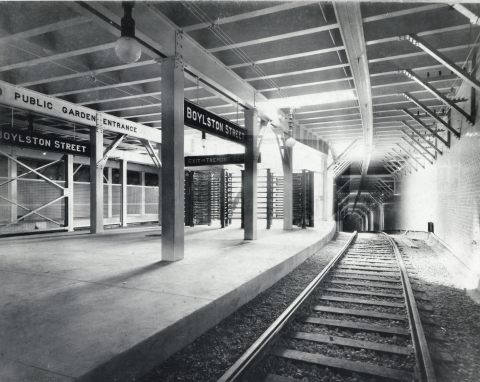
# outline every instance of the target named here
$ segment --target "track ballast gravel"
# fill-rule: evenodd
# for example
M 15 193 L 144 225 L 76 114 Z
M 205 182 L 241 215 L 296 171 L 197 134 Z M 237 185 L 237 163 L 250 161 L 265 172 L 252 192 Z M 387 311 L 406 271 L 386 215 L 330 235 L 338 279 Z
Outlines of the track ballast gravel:
M 429 341 L 429 348 L 432 350 L 445 352 L 453 357 L 454 362 L 434 361 L 438 382 L 480 382 L 480 305 L 476 304 L 463 290 L 456 287 L 452 284 L 452 276 L 439 258 L 444 254 L 438 254 L 429 247 L 424 240 L 416 239 L 410 239 L 417 248 L 410 247 L 402 235 L 396 235 L 395 239 L 404 258 L 410 258 L 409 272 L 416 271 L 420 286 L 427 292 L 434 310 L 430 313 L 421 312 L 422 319 L 429 318 L 435 325 L 425 325 L 424 327 L 427 333 L 440 333 L 446 338 L 445 342 Z

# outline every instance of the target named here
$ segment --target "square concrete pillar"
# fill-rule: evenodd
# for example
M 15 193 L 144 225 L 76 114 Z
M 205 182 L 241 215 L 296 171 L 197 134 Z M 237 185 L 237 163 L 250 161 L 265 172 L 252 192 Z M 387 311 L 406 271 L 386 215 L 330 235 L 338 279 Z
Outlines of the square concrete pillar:
M 161 214 L 162 234 L 162 260 L 169 261 L 175 261 L 183 259 L 184 255 L 184 75 L 182 63 L 172 56 L 162 61 L 162 137 L 161 160 L 162 164 L 161 185 L 161 204 L 162 210 Z
M 113 171 L 112 167 L 108 167 L 107 170 L 107 218 L 112 218 L 113 214 Z
M 383 231 L 385 227 L 384 226 L 384 206 L 382 203 L 379 207 L 379 230 L 382 231 Z
M 140 181 L 141 187 L 140 191 L 141 191 L 140 210 L 140 215 L 143 216 L 146 214 L 146 207 L 145 209 L 146 203 L 146 198 L 145 179 L 145 172 L 143 171 L 141 172 L 140 173 Z
M 322 219 L 324 220 L 328 220 L 330 215 L 331 209 L 328 204 L 329 200 L 329 190 L 328 167 L 328 156 L 326 155 L 322 155 L 322 160 L 323 164 L 322 169 L 322 176 L 323 198 L 323 212 Z M 332 212 L 335 213 L 335 211 Z
M 64 186 L 67 191 L 67 196 L 64 202 L 64 223 L 67 228 L 70 232 L 74 230 L 74 186 L 73 155 L 69 154 L 64 156 L 65 185 Z
M 120 221 L 122 227 L 126 227 L 128 223 L 127 221 L 128 217 L 128 191 L 127 186 L 128 162 L 125 160 L 120 160 L 120 196 L 121 194 L 120 201 Z
M 282 161 L 284 177 L 283 187 L 284 205 L 284 213 L 283 226 L 284 230 L 292 230 L 293 212 L 293 158 L 293 147 L 284 147 L 284 152 Z
M 9 180 L 14 179 L 8 185 L 8 199 L 12 201 L 10 208 L 10 219 L 9 219 L 11 223 L 16 222 L 18 214 L 18 209 L 16 204 L 18 199 L 18 187 L 16 177 L 17 179 L 17 162 L 9 158 L 8 159 L 7 165 L 8 167 L 7 172 L 7 176 Z
M 244 189 L 244 211 L 243 209 L 244 216 L 244 240 L 257 240 L 257 161 L 258 155 L 257 140 L 259 128 L 259 123 L 256 110 L 248 109 L 244 111 L 246 132 L 245 159 L 244 181 L 243 185 Z
M 91 146 L 90 167 L 90 232 L 94 234 L 104 232 L 103 212 L 104 208 L 103 203 L 104 199 L 103 186 L 103 167 L 100 163 L 103 157 L 103 130 L 98 127 L 90 129 L 90 142 Z

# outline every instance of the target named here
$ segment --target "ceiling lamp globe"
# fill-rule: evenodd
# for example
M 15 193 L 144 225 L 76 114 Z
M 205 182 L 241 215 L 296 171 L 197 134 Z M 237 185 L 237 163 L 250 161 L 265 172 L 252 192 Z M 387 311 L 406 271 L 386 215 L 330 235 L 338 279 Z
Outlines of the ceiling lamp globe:
M 142 51 L 140 44 L 135 37 L 122 36 L 117 40 L 115 48 L 116 53 L 118 57 L 122 62 L 127 63 L 131 63 L 136 62 L 140 59 Z
M 285 142 L 285 145 L 290 148 L 294 146 L 296 142 L 296 140 L 292 137 L 291 136 L 287 138 Z

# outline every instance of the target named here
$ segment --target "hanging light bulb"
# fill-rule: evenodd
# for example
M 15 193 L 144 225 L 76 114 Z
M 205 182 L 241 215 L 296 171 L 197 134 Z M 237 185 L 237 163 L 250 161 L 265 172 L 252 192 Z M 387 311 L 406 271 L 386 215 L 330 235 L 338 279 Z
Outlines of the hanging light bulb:
M 285 144 L 286 146 L 291 148 L 292 147 L 296 144 L 296 140 L 291 136 L 286 139 Z
M 203 130 L 202 132 L 202 147 L 205 151 L 206 147 L 206 134 Z
M 142 52 L 140 43 L 138 41 L 135 37 L 135 22 L 132 16 L 133 2 L 121 2 L 124 10 L 124 15 L 121 20 L 121 36 L 116 43 L 115 50 L 117 55 L 120 60 L 126 63 L 132 63 L 139 60 Z
M 289 132 L 289 136 L 285 141 L 285 145 L 290 148 L 294 146 L 296 142 L 296 141 L 293 137 L 294 116 L 294 110 L 295 109 L 291 108 L 290 111 L 288 118 Z

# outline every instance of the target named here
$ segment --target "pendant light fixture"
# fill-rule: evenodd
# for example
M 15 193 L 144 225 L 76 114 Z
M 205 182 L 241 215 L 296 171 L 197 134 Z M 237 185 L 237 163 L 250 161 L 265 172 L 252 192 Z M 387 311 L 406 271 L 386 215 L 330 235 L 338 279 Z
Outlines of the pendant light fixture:
M 118 57 L 122 62 L 129 63 L 135 62 L 139 60 L 142 52 L 140 43 L 138 41 L 135 37 L 135 22 L 132 15 L 134 4 L 133 2 L 122 2 L 122 6 L 124 11 L 124 15 L 121 20 L 121 36 L 116 43 L 115 50 Z
M 294 117 L 294 109 L 292 108 L 291 107 L 288 119 L 289 131 L 289 136 L 285 141 L 285 145 L 290 148 L 294 146 L 296 142 L 296 141 L 293 137 Z

